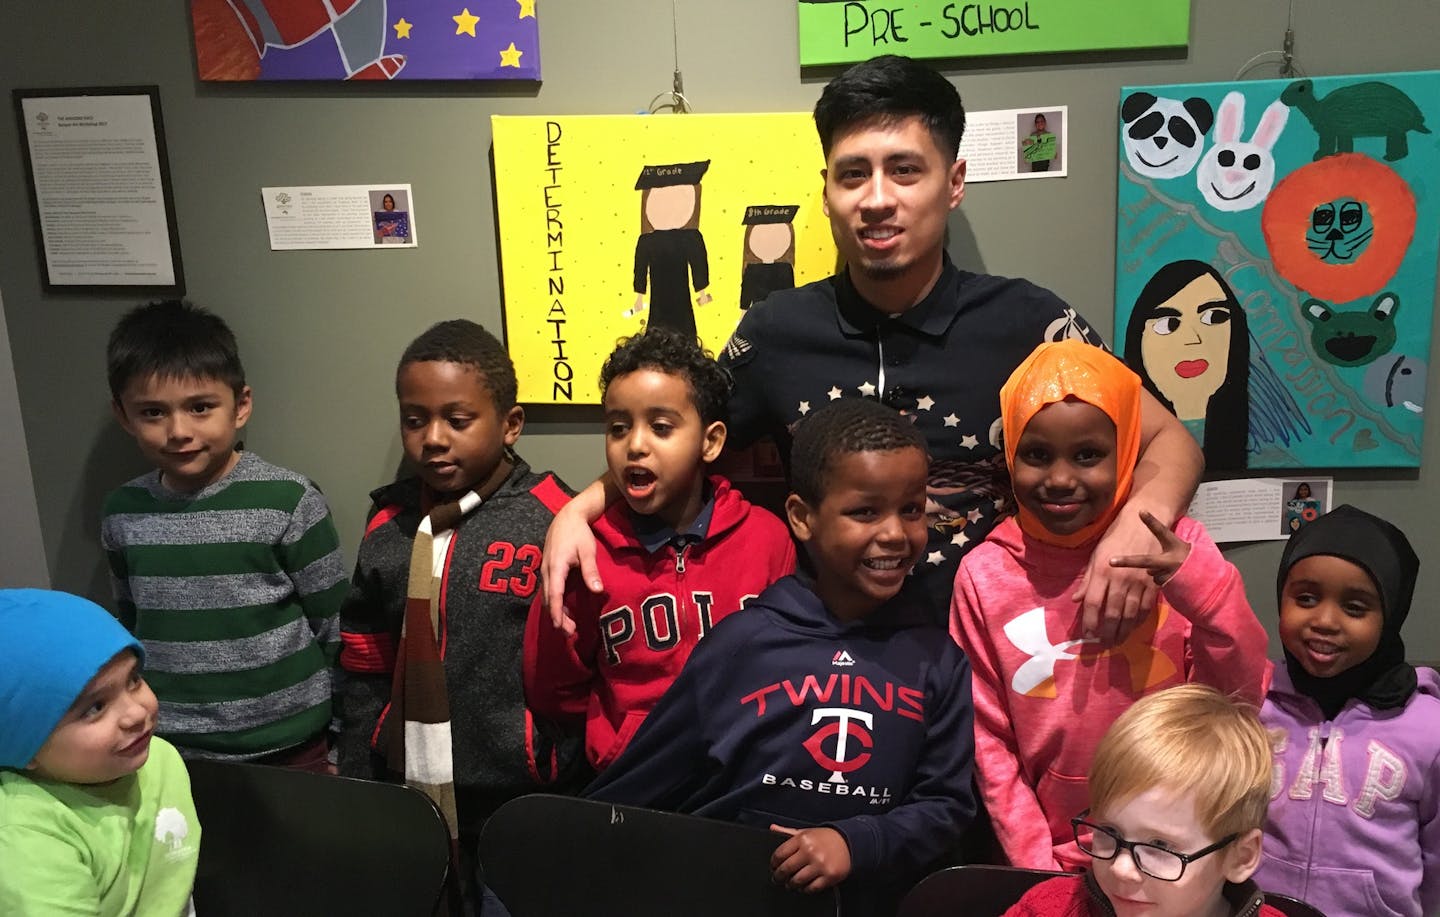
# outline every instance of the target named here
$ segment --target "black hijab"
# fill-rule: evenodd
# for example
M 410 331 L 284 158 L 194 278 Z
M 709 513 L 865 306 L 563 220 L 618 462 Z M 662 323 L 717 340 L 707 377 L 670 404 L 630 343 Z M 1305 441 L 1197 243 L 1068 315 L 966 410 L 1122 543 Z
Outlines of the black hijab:
M 1287 649 L 1284 654 L 1288 672 L 1297 690 L 1317 701 L 1326 719 L 1333 719 L 1350 699 L 1358 698 L 1373 707 L 1384 709 L 1403 706 L 1417 689 L 1415 669 L 1406 662 L 1404 645 L 1399 632 L 1410 608 L 1419 561 L 1405 534 L 1389 522 L 1346 504 L 1304 526 L 1290 538 L 1282 556 L 1277 583 L 1277 599 L 1282 602 L 1287 575 L 1294 564 L 1307 557 L 1318 555 L 1334 556 L 1356 564 L 1367 572 L 1379 591 L 1382 607 L 1382 631 L 1376 651 L 1365 661 L 1335 676 L 1326 678 L 1310 675 Z

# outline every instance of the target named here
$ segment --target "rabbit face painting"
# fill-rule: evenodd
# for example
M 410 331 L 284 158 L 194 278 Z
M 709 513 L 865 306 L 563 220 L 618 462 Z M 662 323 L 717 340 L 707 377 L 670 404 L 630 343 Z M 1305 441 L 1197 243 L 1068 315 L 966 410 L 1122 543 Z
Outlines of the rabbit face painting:
M 1244 125 L 1244 96 L 1232 90 L 1221 102 L 1216 121 L 1214 145 L 1204 153 L 1196 172 L 1198 189 L 1206 201 L 1217 210 L 1232 212 L 1248 210 L 1262 203 L 1273 187 L 1275 180 L 1275 162 L 1272 150 L 1288 119 L 1289 108 L 1277 100 L 1266 108 L 1249 142 L 1240 140 Z

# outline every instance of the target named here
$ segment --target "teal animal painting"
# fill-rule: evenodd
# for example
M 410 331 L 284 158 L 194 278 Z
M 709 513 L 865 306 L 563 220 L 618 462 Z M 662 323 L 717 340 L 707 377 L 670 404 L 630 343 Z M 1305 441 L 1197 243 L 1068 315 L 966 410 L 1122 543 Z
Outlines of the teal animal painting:
M 1395 343 L 1396 335 L 1393 317 L 1399 303 L 1394 294 L 1386 293 L 1376 299 L 1369 311 L 1335 313 L 1326 303 L 1315 298 L 1304 303 L 1304 314 L 1312 325 L 1311 340 L 1313 348 L 1321 358 L 1338 366 L 1358 366 L 1367 364 L 1390 351 Z
M 1118 172 L 1116 275 L 1116 347 L 1153 395 L 1175 414 L 1202 447 L 1209 470 L 1419 466 L 1424 428 L 1424 401 L 1440 241 L 1440 138 L 1430 132 L 1440 117 L 1439 71 L 1123 88 L 1117 108 Z
M 1315 160 L 1337 152 L 1353 152 L 1356 138 L 1376 137 L 1385 139 L 1385 161 L 1398 161 L 1408 155 L 1408 132 L 1430 133 L 1421 110 L 1406 93 L 1388 82 L 1370 81 L 1341 86 L 1322 97 L 1318 95 L 1313 79 L 1303 79 L 1290 84 L 1281 94 L 1279 101 L 1297 110 L 1309 120 L 1319 138 L 1318 147 L 1313 156 Z

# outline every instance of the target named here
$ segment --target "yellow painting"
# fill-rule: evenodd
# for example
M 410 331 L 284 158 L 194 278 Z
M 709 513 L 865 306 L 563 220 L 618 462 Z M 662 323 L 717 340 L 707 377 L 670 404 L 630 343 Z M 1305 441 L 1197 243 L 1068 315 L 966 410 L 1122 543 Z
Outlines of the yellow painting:
M 696 333 L 713 353 L 722 348 L 745 310 L 775 291 L 823 278 L 835 272 L 836 254 L 822 203 L 822 153 L 809 113 L 767 114 L 492 117 L 503 284 L 505 338 L 518 375 L 520 402 L 543 405 L 598 405 L 598 374 L 616 341 L 654 324 Z

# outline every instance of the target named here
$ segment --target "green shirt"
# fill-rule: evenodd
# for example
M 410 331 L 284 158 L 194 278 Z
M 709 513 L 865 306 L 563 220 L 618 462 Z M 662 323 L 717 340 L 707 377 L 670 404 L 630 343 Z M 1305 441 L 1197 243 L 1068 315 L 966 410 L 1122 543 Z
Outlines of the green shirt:
M 154 738 L 146 764 L 135 773 L 106 784 L 80 785 L 34 778 L 21 771 L 0 770 L 0 914 L 45 917 L 52 915 L 83 915 L 87 917 L 175 917 L 188 912 L 201 835 L 191 796 L 188 774 L 175 748 L 161 739 Z
M 1026 138 L 1023 155 L 1026 162 L 1046 161 L 1053 160 L 1056 155 L 1056 139 L 1054 134 L 1049 132 L 1034 132 Z
M 292 748 L 323 734 L 331 720 L 331 669 L 339 650 L 338 612 L 348 584 L 337 535 L 324 498 L 309 480 L 244 451 L 232 471 L 195 494 L 180 494 L 165 488 L 154 471 L 111 492 L 105 503 L 100 537 L 108 557 L 120 620 L 142 641 L 147 653 L 145 677 L 159 700 L 159 733 L 182 749 L 187 757 L 246 759 Z

